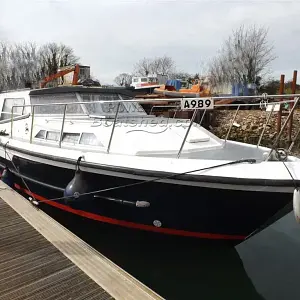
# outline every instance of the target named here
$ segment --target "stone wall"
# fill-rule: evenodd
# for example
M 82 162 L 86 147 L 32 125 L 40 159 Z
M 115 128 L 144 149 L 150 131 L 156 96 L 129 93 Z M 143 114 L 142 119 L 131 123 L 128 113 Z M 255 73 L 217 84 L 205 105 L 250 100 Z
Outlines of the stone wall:
M 266 122 L 269 112 L 258 110 L 240 110 L 235 120 L 235 124 L 232 129 L 228 139 L 247 143 L 257 144 L 260 135 Z M 230 127 L 231 121 L 234 118 L 235 110 L 214 110 L 212 121 L 210 127 L 210 131 L 221 138 L 225 138 Z M 261 145 L 270 147 L 276 138 L 277 120 L 277 113 L 273 113 L 270 119 L 262 139 Z M 293 118 L 293 123 L 292 138 L 294 138 L 300 126 L 300 111 L 295 111 Z M 279 142 L 279 147 L 289 148 L 290 143 L 288 140 L 288 129 L 286 128 Z M 292 151 L 294 155 L 300 155 L 300 137 L 299 135 Z M 282 119 L 282 126 L 287 119 L 287 112 L 283 112 Z

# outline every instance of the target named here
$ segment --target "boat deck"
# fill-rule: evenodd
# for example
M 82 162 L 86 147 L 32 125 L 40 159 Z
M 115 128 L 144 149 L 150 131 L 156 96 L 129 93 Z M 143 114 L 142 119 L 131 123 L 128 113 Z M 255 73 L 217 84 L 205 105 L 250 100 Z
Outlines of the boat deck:
M 73 299 L 105 300 L 112 299 L 164 299 L 114 264 L 98 252 L 39 209 L 35 207 L 27 200 L 0 181 L 0 300 L 42 299 L 46 300 Z

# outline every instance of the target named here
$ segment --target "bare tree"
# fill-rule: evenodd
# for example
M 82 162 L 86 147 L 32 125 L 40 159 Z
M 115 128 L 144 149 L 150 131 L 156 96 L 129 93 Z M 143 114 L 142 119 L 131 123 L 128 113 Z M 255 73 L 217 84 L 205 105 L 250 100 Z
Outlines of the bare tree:
M 51 43 L 47 44 L 42 46 L 39 50 L 39 59 L 40 69 L 43 76 L 51 75 L 57 73 L 59 67 L 64 67 L 70 65 L 76 64 L 79 60 L 77 56 L 76 57 L 72 48 L 63 44 Z
M 241 25 L 241 27 L 233 31 L 232 35 L 226 40 L 220 52 L 211 62 L 209 67 L 209 71 L 212 83 L 226 83 L 241 82 L 254 83 L 257 79 L 258 76 L 262 77 L 266 75 L 268 65 L 276 58 L 273 54 L 273 46 L 268 43 L 268 28 L 252 26 L 247 28 Z
M 31 78 L 32 62 L 35 60 L 32 56 L 32 52 L 34 52 L 34 45 L 24 44 L 26 45 L 16 44 L 12 46 L 6 43 L 1 43 L 0 50 L 1 63 L 0 70 L 0 81 L 1 89 L 10 89 L 15 88 L 24 87 L 25 83 L 25 79 Z
M 232 80 L 228 78 L 231 77 L 228 73 L 230 72 L 227 59 L 224 55 L 220 55 L 214 58 L 213 58 L 210 64 L 209 70 L 210 78 L 212 86 L 217 86 L 215 85 L 219 84 L 227 83 Z
M 36 45 L 32 43 L 27 43 L 23 44 L 16 44 L 12 49 L 10 55 L 10 60 L 11 64 L 10 68 L 11 72 L 15 75 L 17 81 L 13 85 L 18 87 L 22 87 L 33 84 L 41 79 L 39 70 L 38 61 L 38 52 L 37 54 L 38 49 Z
M 1 42 L 0 45 L 0 90 L 3 90 L 8 88 L 9 72 L 9 62 L 10 52 L 10 48 L 7 43 L 3 42 Z
M 129 86 L 132 80 L 132 75 L 131 75 L 127 73 L 122 73 L 118 75 L 114 80 L 115 81 L 117 85 L 122 86 Z
M 148 58 L 144 58 L 139 61 L 134 67 L 134 73 L 137 75 L 144 76 L 148 76 L 149 74 L 153 74 L 168 75 L 172 72 L 174 72 L 175 66 L 175 64 L 172 58 L 167 56 L 161 56 L 163 57 Z
M 188 73 L 180 71 L 172 73 L 169 74 L 171 78 L 181 80 L 186 80 L 193 77 L 192 76 L 192 75 Z
M 151 68 L 152 60 L 151 60 L 148 58 L 143 58 L 135 64 L 134 69 L 134 73 L 137 75 L 144 76 L 148 76 L 151 72 Z
M 175 64 L 172 58 L 167 56 L 163 56 L 163 57 L 158 58 L 158 67 L 156 73 L 159 74 L 164 75 L 168 75 L 172 72 L 173 72 L 175 68 Z
M 21 88 L 34 85 L 38 86 L 39 81 L 46 76 L 56 73 L 59 67 L 61 67 L 78 62 L 78 58 L 74 55 L 73 49 L 63 44 L 50 43 L 39 47 L 32 43 L 16 44 L 11 45 L 11 44 L 0 42 L 0 89 L 12 89 Z

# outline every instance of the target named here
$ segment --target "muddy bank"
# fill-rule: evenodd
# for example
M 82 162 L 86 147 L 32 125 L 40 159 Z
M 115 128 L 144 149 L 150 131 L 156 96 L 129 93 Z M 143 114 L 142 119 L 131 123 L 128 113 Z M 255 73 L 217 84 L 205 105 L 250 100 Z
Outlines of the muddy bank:
M 263 130 L 264 124 L 266 123 L 268 112 L 257 110 L 240 110 L 236 118 L 234 126 L 232 127 L 229 138 L 231 140 L 254 144 L 258 144 L 259 137 Z M 232 110 L 213 111 L 213 117 L 211 120 L 210 131 L 221 138 L 225 138 L 230 127 L 231 121 L 234 117 L 235 111 Z M 262 139 L 261 141 L 261 145 L 270 147 L 275 140 L 277 135 L 276 128 L 277 130 L 277 114 L 273 113 L 270 119 Z M 295 111 L 293 119 L 293 123 L 292 138 L 294 138 L 300 126 L 300 111 Z M 288 140 L 288 128 L 286 128 L 279 141 L 279 147 L 288 148 L 290 144 Z M 294 155 L 300 156 L 300 136 L 299 136 L 292 150 Z M 282 126 L 287 118 L 287 114 L 285 112 L 282 118 Z

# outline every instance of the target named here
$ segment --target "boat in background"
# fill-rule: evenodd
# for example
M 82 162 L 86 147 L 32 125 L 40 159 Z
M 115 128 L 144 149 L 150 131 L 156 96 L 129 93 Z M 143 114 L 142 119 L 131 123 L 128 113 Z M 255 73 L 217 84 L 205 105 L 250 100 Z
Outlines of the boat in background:
M 180 98 L 196 98 L 200 97 L 211 96 L 208 81 L 207 79 L 203 80 L 193 80 L 193 84 L 191 84 L 187 81 L 176 79 L 166 79 L 165 84 L 161 84 L 160 87 L 154 88 L 152 92 L 144 94 L 142 93 L 136 95 L 135 98 L 138 99 L 143 99 L 147 101 L 140 102 L 142 106 L 148 114 L 152 114 L 158 116 L 163 116 L 173 118 L 191 119 L 193 112 L 191 111 L 182 111 L 180 108 Z M 210 117 L 208 113 L 205 117 L 204 123 L 205 125 L 209 123 Z M 195 122 L 199 122 L 201 118 L 200 112 L 196 117 Z M 160 101 L 157 99 L 170 99 L 170 101 L 164 100 Z M 179 100 L 176 102 L 172 101 L 176 98 Z
M 135 95 L 139 95 L 141 94 L 145 95 L 148 94 L 152 94 L 154 89 L 157 88 L 158 88 L 162 85 L 159 82 L 158 77 L 155 75 L 149 75 L 147 76 L 136 76 L 132 77 L 132 81 L 130 85 L 131 88 L 133 88 L 133 91 Z
M 206 77 L 204 80 L 198 79 L 193 80 L 191 87 L 183 88 L 181 88 L 182 82 L 181 80 L 168 80 L 165 85 L 162 86 L 154 89 L 153 93 L 157 94 L 171 98 L 195 98 L 202 97 L 211 96 L 211 94 L 208 80 Z

